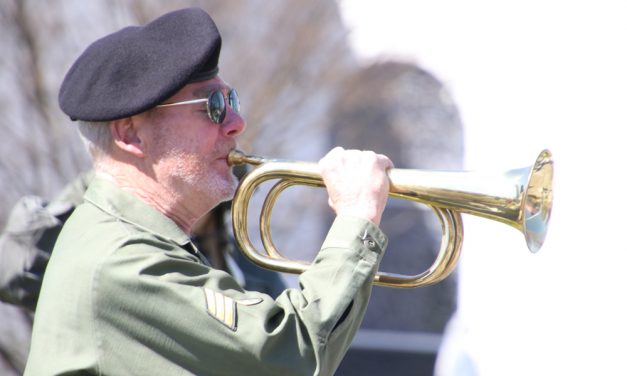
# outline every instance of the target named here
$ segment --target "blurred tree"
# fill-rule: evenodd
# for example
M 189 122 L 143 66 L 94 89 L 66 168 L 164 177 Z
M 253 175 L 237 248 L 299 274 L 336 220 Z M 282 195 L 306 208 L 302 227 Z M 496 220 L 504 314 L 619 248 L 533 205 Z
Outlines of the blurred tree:
M 241 142 L 243 147 L 265 154 L 318 158 L 324 150 L 310 142 L 294 141 L 318 139 L 327 122 L 326 115 L 333 100 L 333 81 L 355 68 L 355 60 L 350 52 L 337 5 L 333 1 L 305 2 L 273 1 L 172 1 L 155 3 L 147 0 L 113 1 L 49 0 L 43 8 L 40 0 L 6 0 L 0 6 L 1 27 L 4 37 L 0 42 L 4 53 L 0 59 L 2 87 L 0 91 L 0 127 L 6 136 L 1 139 L 0 182 L 4 194 L 0 200 L 0 225 L 4 224 L 6 214 L 17 197 L 29 193 L 50 197 L 80 171 L 88 168 L 89 163 L 72 123 L 58 110 L 57 93 L 65 72 L 85 47 L 96 39 L 129 24 L 143 23 L 167 11 L 187 6 L 201 6 L 214 15 L 223 35 L 224 45 L 221 61 L 222 75 L 239 89 L 249 127 Z

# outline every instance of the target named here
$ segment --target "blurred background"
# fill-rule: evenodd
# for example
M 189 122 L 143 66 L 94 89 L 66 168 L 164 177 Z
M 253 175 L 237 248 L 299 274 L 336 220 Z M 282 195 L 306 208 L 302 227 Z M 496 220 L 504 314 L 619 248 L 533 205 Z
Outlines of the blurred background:
M 626 375 L 622 354 L 625 345 L 627 308 L 620 297 L 626 281 L 623 265 L 627 259 L 619 225 L 626 206 L 621 198 L 622 143 L 627 117 L 624 102 L 627 87 L 626 8 L 620 1 L 472 1 L 310 1 L 212 0 L 155 2 L 146 0 L 4 0 L 0 5 L 0 84 L 0 228 L 18 197 L 28 194 L 51 198 L 79 173 L 89 169 L 89 161 L 72 123 L 57 109 L 57 90 L 70 64 L 93 40 L 127 25 L 144 23 L 170 10 L 191 6 L 203 7 L 213 16 L 222 34 L 221 77 L 238 89 L 248 127 L 240 146 L 251 153 L 281 158 L 314 161 L 335 145 L 372 149 L 389 155 L 398 167 L 449 170 L 503 170 L 530 165 L 544 147 L 553 151 L 556 165 L 554 212 L 545 247 L 536 255 L 529 254 L 520 233 L 499 223 L 465 216 L 464 254 L 457 272 L 443 283 L 423 289 L 400 290 L 375 287 L 364 323 L 338 375 L 591 375 Z M 428 209 L 392 199 L 381 226 L 391 239 L 382 270 L 415 274 L 428 267 L 440 243 L 439 224 Z M 279 248 L 295 258 L 312 259 L 331 219 L 325 197 L 319 190 L 294 188 L 281 197 L 273 216 L 273 234 Z M 17 308 L 0 304 L 0 374 L 19 374 L 28 344 L 31 316 Z M 285 275 L 286 282 L 296 284 L 295 277 Z

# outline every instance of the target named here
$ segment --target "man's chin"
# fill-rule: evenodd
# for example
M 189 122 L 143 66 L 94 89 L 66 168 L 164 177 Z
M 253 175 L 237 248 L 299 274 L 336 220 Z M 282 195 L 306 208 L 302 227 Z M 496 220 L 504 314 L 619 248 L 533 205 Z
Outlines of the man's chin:
M 231 200 L 234 196 L 238 186 L 238 182 L 234 175 L 230 175 L 229 179 L 224 180 L 220 187 L 215 187 L 218 194 L 218 199 L 222 202 Z

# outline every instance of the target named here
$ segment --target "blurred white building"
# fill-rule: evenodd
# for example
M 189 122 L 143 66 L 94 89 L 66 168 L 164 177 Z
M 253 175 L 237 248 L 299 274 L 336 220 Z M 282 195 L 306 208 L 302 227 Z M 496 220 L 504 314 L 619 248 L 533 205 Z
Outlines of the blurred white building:
M 625 154 L 622 148 L 627 122 L 626 106 L 627 68 L 627 5 L 619 1 L 472 1 L 366 1 L 342 0 L 344 15 L 352 31 L 353 46 L 365 60 L 392 56 L 419 63 L 448 85 L 461 112 L 466 132 L 466 169 L 508 169 L 532 164 L 538 152 L 549 147 L 555 159 L 554 205 L 550 229 L 544 248 L 536 255 L 528 253 L 522 236 L 512 228 L 491 221 L 465 216 L 465 247 L 461 262 L 458 319 L 442 353 L 442 375 L 627 375 L 622 356 L 627 330 L 627 310 L 621 300 L 626 280 L 627 245 L 622 241 L 623 218 L 627 205 L 621 197 Z

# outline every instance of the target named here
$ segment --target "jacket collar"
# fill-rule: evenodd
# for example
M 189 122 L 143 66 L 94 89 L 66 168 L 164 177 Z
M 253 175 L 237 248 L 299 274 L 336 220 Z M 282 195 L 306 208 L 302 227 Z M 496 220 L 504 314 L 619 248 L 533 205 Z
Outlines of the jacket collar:
M 113 183 L 100 177 L 95 177 L 89 186 L 84 196 L 85 200 L 93 204 L 99 208 L 122 221 L 127 222 L 165 239 L 170 240 L 181 246 L 191 242 L 189 235 L 184 232 L 175 222 L 164 214 L 132 194 L 121 189 Z

